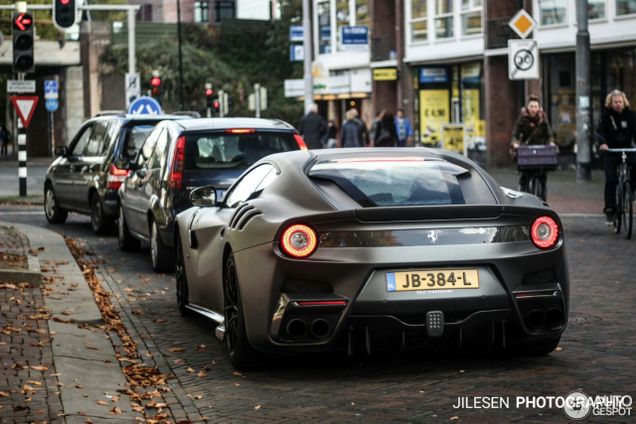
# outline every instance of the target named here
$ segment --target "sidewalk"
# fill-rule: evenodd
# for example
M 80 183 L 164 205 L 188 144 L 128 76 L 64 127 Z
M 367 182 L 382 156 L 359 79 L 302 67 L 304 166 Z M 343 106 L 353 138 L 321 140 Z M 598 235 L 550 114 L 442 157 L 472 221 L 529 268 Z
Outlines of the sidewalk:
M 36 255 L 41 271 L 41 283 L 5 282 L 4 273 L 0 269 L 0 360 L 2 364 L 0 375 L 0 422 L 52 422 L 82 423 L 109 420 L 132 422 L 140 415 L 131 410 L 130 399 L 123 394 L 128 388 L 110 339 L 104 330 L 102 317 L 84 277 L 62 236 L 50 231 L 26 225 L 10 225 L 0 222 L 0 255 L 8 251 L 11 255 L 9 263 L 0 256 L 0 268 L 21 266 L 27 256 Z

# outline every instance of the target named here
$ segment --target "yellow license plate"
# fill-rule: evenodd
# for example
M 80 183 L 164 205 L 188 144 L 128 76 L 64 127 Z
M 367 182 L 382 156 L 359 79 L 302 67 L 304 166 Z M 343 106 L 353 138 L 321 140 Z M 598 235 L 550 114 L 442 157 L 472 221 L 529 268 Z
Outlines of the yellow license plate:
M 386 275 L 387 287 L 387 291 L 391 292 L 404 291 L 456 289 L 472 289 L 479 288 L 479 279 L 477 269 L 431 269 L 427 270 L 417 270 L 398 272 L 388 272 Z

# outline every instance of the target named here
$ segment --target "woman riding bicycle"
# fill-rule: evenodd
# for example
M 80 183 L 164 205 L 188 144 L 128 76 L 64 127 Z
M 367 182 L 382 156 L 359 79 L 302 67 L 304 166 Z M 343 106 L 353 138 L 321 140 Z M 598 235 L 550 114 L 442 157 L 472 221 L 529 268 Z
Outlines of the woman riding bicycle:
M 617 182 L 617 169 L 621 161 L 621 155 L 617 153 L 606 152 L 608 148 L 631 148 L 636 135 L 636 115 L 631 109 L 625 93 L 619 90 L 613 90 L 606 96 L 605 109 L 598 126 L 597 132 L 599 140 L 599 151 L 604 152 L 603 163 L 605 177 L 604 200 L 604 211 L 608 225 L 611 225 L 614 219 L 615 210 L 614 210 Z M 636 169 L 636 156 L 632 153 L 628 153 L 627 160 L 633 169 Z M 631 174 L 631 186 L 634 187 L 636 182 L 636 174 L 634 170 Z
M 549 144 L 554 145 L 554 136 L 546 115 L 542 109 L 539 100 L 538 96 L 530 95 L 526 103 L 526 106 L 521 109 L 521 114 L 517 120 L 512 135 L 511 148 L 511 152 L 516 158 L 516 151 L 520 144 L 531 145 L 544 145 Z M 529 175 L 527 171 L 522 171 L 519 180 L 519 189 L 522 191 L 528 191 Z M 541 173 L 542 184 L 544 188 L 548 177 L 545 173 Z

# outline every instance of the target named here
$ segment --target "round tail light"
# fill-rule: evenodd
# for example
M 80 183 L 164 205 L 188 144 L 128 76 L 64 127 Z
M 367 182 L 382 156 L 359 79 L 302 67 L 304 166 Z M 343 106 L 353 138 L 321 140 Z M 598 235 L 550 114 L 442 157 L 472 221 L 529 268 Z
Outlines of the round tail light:
M 538 247 L 542 249 L 548 249 L 555 246 L 559 237 L 559 227 L 555 220 L 548 216 L 541 216 L 534 221 L 531 228 L 531 238 L 533 243 Z
M 317 247 L 317 237 L 315 231 L 311 228 L 305 225 L 299 224 L 295 224 L 287 228 L 283 233 L 281 237 L 280 244 L 282 251 L 289 256 L 296 258 L 303 258 L 311 255 Z

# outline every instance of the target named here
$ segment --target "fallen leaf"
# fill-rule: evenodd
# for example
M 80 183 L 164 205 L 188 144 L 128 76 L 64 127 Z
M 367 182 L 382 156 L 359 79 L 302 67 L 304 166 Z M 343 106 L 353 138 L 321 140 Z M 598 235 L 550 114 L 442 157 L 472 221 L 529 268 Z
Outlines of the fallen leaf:
M 197 375 L 200 378 L 204 377 L 208 374 L 204 371 L 202 370 L 198 372 Z
M 102 400 L 98 400 L 96 403 L 100 405 L 108 405 L 109 403 L 109 402 Z
M 563 350 L 560 346 L 557 346 L 555 349 L 556 352 L 559 352 Z
M 171 347 L 170 346 L 169 351 L 174 353 L 181 352 L 185 352 L 186 350 L 185 348 L 181 347 Z
M 190 367 L 189 367 L 185 370 L 189 373 L 193 373 L 197 371 L 196 370 Z
M 196 351 L 201 351 L 206 349 L 207 347 L 207 345 L 205 344 L 201 344 L 196 347 Z
M 122 412 L 121 408 L 117 407 L 115 407 L 109 411 L 113 414 L 121 414 Z
M 10 395 L 10 393 L 9 392 L 1 391 L 0 392 L 0 397 L 9 397 Z
M 454 416 L 450 418 L 450 421 L 454 421 L 459 419 L 459 418 L 458 416 Z
M 261 405 L 257 405 L 253 408 L 256 410 L 257 410 L 261 409 Z
M 237 371 L 234 371 L 233 374 L 233 376 L 240 377 L 244 376 L 243 375 L 243 374 Z

